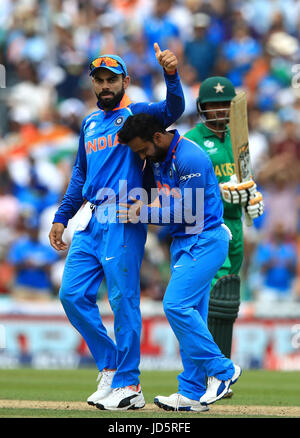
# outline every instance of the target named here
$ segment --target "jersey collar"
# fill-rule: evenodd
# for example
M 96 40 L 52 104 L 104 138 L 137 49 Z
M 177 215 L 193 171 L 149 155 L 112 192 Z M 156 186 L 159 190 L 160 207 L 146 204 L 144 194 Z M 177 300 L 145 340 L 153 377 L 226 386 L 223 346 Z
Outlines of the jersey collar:
M 112 110 L 110 111 L 115 111 L 128 107 L 132 102 L 126 93 L 123 97 L 117 106 Z M 99 102 L 97 102 L 97 106 L 103 111 L 104 111 Z M 108 112 L 110 112 L 109 110 Z
M 199 123 L 198 126 L 201 132 L 203 137 L 216 137 L 216 134 L 212 131 L 203 123 Z M 227 130 L 226 130 L 225 134 L 226 136 L 229 132 L 229 128 L 227 125 Z
M 175 151 L 179 143 L 183 137 L 181 136 L 177 130 L 170 130 L 169 132 L 173 133 L 174 135 L 174 136 L 170 145 L 168 151 L 166 158 L 164 161 L 164 163 L 170 162 L 173 157 L 174 157 Z

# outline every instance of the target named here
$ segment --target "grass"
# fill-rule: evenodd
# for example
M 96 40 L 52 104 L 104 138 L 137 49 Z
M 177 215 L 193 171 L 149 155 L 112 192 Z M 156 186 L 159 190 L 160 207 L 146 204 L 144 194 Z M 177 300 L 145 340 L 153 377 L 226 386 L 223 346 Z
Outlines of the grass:
M 15 370 L 0 370 L 0 400 L 29 400 L 75 402 L 85 402 L 86 398 L 96 389 L 96 383 L 97 371 L 89 369 L 71 370 L 49 370 L 17 369 Z M 234 388 L 234 398 L 220 401 L 215 405 L 234 406 L 300 406 L 299 389 L 299 372 L 276 372 L 260 370 L 246 370 Z M 135 418 L 189 418 L 197 416 L 203 418 L 212 416 L 211 412 L 206 414 L 184 413 L 160 411 L 156 412 L 143 411 L 113 412 L 96 410 L 75 410 L 70 406 L 69 410 L 59 409 L 33 409 L 21 407 L 11 408 L 4 407 L 0 409 L 0 418 L 22 418 L 26 417 L 43 418 Z M 152 404 L 155 396 L 159 394 L 168 395 L 177 391 L 177 372 L 171 371 L 143 371 L 141 375 L 141 382 L 143 391 L 147 404 Z M 230 411 L 227 415 L 217 414 L 213 415 L 214 418 L 223 417 L 250 417 L 246 414 L 230 415 Z

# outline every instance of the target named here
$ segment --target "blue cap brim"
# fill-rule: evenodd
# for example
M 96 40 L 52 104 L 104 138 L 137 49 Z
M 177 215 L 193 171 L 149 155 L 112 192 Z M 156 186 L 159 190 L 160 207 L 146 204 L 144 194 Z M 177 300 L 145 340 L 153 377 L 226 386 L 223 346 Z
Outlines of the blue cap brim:
M 100 65 L 102 66 L 96 67 L 88 74 L 91 76 L 97 70 L 101 68 L 104 68 L 109 70 L 118 75 L 121 74 L 125 74 L 121 67 L 120 66 L 116 67 L 109 67 L 104 65 Z

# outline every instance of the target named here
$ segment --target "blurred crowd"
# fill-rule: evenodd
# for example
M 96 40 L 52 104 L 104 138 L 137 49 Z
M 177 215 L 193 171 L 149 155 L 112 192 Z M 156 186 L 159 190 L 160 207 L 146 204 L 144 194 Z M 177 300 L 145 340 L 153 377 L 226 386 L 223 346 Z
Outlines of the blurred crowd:
M 186 111 L 175 126 L 182 134 L 199 122 L 195 101 L 202 80 L 211 75 L 227 76 L 238 90 L 243 89 L 248 93 L 250 148 L 254 177 L 265 198 L 265 214 L 250 228 L 245 227 L 245 257 L 242 269 L 242 300 L 263 300 L 267 302 L 300 299 L 300 271 L 299 267 L 300 235 L 300 165 L 300 0 L 17 0 L 2 0 L 0 12 L 0 64 L 5 65 L 5 88 L 1 77 L 0 107 L 0 294 L 15 299 L 50 300 L 57 298 L 66 253 L 57 253 L 49 246 L 48 235 L 54 214 L 68 184 L 78 145 L 78 137 L 82 119 L 95 109 L 96 102 L 88 74 L 89 62 L 102 53 L 116 53 L 125 60 L 132 81 L 127 93 L 133 101 L 158 101 L 166 96 L 163 76 L 154 54 L 153 43 L 158 42 L 162 50 L 168 48 L 176 53 L 186 101 Z M 150 226 L 141 274 L 142 299 L 161 300 L 170 276 L 169 261 L 170 238 L 164 228 Z M 65 231 L 65 239 L 69 243 L 76 224 L 76 216 Z M 99 290 L 99 299 L 105 299 L 105 281 Z

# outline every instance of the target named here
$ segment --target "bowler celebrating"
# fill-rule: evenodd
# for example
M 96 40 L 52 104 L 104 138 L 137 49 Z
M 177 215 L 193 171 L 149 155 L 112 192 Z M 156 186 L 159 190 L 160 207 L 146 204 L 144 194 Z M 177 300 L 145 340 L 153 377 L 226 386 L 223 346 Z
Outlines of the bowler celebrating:
M 182 410 L 205 411 L 208 405 L 220 399 L 228 392 L 230 385 L 236 382 L 241 373 L 241 369 L 222 354 L 207 327 L 207 321 L 210 285 L 214 276 L 223 263 L 227 255 L 230 236 L 230 232 L 223 222 L 223 207 L 218 182 L 210 158 L 197 144 L 180 136 L 177 131 L 166 131 L 151 114 L 139 114 L 128 118 L 119 133 L 119 141 L 127 145 L 143 159 L 151 159 L 161 206 L 147 206 L 140 200 L 136 200 L 133 205 L 120 205 L 125 209 L 119 209 L 119 216 L 122 220 L 135 223 L 137 217 L 142 221 L 158 224 L 170 224 L 170 233 L 173 237 L 171 248 L 171 278 L 164 296 L 163 305 L 168 320 L 179 342 L 181 356 L 184 370 L 178 377 L 179 383 L 179 393 L 168 396 L 158 396 L 153 400 L 158 406 L 167 410 Z
M 142 171 L 144 163 L 137 154 L 119 144 L 117 132 L 131 114 L 142 112 L 151 114 L 158 118 L 164 127 L 169 126 L 179 118 L 184 110 L 184 98 L 177 70 L 177 58 L 170 50 L 162 51 L 156 43 L 154 46 L 157 60 L 164 70 L 167 92 L 166 100 L 156 103 L 132 103 L 125 92 L 130 82 L 125 63 L 120 57 L 113 55 L 103 55 L 92 62 L 90 66 L 90 73 L 99 109 L 85 118 L 82 124 L 77 156 L 69 186 L 54 219 L 49 236 L 51 244 L 56 250 L 65 250 L 67 247 L 62 238 L 64 230 L 69 221 L 86 201 L 79 227 L 75 233 L 67 257 L 60 292 L 60 298 L 69 320 L 85 339 L 100 372 L 97 391 L 88 398 L 88 403 L 109 410 L 122 410 L 142 408 L 145 404 L 139 380 L 141 318 L 140 309 L 140 268 L 143 256 L 146 237 L 146 225 L 141 223 L 135 225 L 116 222 L 116 202 L 127 199 L 127 194 L 131 189 L 142 186 Z M 96 301 L 98 289 L 104 276 L 108 287 L 108 297 L 114 317 L 115 343 L 108 335 L 102 321 Z M 105 403 L 98 404 L 105 397 Z
M 208 327 L 221 351 L 226 357 L 231 358 L 232 340 L 234 323 L 239 311 L 240 299 L 240 271 L 243 260 L 243 234 L 242 205 L 253 220 L 263 214 L 264 205 L 261 193 L 257 191 L 257 187 L 253 179 L 237 183 L 229 126 L 230 105 L 236 94 L 233 84 L 228 78 L 219 76 L 212 76 L 201 83 L 197 100 L 197 107 L 200 118 L 200 122 L 184 136 L 197 143 L 210 157 L 220 187 L 224 210 L 223 218 L 225 223 L 231 231 L 232 236 L 227 257 L 212 281 L 211 286 L 208 320 Z M 233 396 L 232 389 L 225 397 Z

